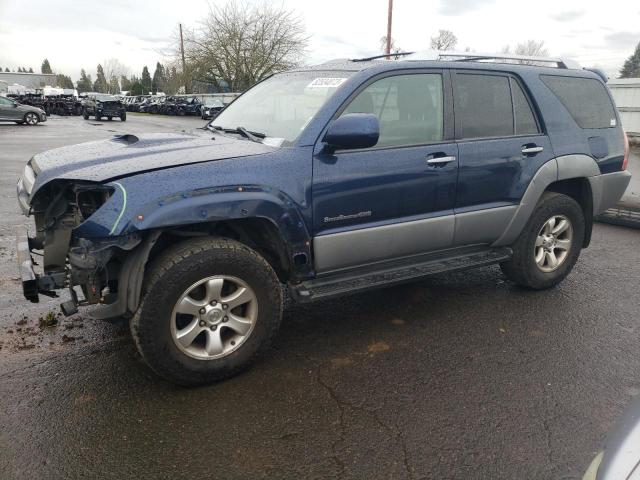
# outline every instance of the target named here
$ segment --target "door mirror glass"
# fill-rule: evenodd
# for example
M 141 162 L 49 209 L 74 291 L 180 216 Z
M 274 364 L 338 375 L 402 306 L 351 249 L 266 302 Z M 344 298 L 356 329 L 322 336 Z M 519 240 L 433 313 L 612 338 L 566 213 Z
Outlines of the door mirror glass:
M 380 133 L 380 127 L 378 119 L 376 115 L 363 113 L 351 113 L 342 116 L 335 120 L 331 123 L 325 136 L 325 141 L 329 146 L 331 150 L 342 149 L 352 149 L 367 148 L 375 146 L 378 141 Z

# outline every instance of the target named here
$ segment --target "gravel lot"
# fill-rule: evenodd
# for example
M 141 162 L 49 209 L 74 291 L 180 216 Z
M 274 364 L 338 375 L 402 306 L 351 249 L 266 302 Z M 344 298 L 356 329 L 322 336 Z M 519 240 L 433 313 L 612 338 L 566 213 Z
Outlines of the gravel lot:
M 137 478 L 142 479 L 210 478 L 481 479 L 579 479 L 600 446 L 613 421 L 640 390 L 640 230 L 597 224 L 591 247 L 584 251 L 574 272 L 559 288 L 544 292 L 523 291 L 506 282 L 497 267 L 434 277 L 419 283 L 353 296 L 339 301 L 287 309 L 280 334 L 270 354 L 247 373 L 221 384 L 190 390 L 174 387 L 155 378 L 138 358 L 124 323 L 93 322 L 84 312 L 66 319 L 58 316 L 56 327 L 40 327 L 40 320 L 55 315 L 60 299 L 31 304 L 22 300 L 15 262 L 13 227 L 25 221 L 15 202 L 15 182 L 25 162 L 36 152 L 59 146 L 129 132 L 189 130 L 203 125 L 200 119 L 130 115 L 126 123 L 85 121 L 78 117 L 54 117 L 37 128 L 0 123 L 0 414 L 0 477 L 7 479 Z M 636 170 L 640 161 L 636 155 L 631 163 Z M 638 181 L 631 186 L 637 196 Z

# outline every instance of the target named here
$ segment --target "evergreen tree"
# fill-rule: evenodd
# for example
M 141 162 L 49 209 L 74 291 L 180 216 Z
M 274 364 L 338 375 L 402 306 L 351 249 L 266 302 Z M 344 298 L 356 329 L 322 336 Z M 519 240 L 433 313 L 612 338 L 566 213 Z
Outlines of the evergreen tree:
M 152 83 L 152 91 L 155 93 L 159 91 L 162 92 L 166 89 L 167 79 L 165 70 L 163 66 L 160 62 L 157 62 L 156 68 L 153 76 Z
M 98 64 L 97 69 L 96 79 L 93 85 L 93 91 L 100 93 L 105 93 L 108 91 L 109 85 L 105 76 L 103 68 L 101 64 Z
M 42 63 L 41 69 L 41 73 L 45 74 L 49 74 L 53 73 L 52 69 L 48 60 L 48 59 L 45 58 Z
M 57 76 L 56 74 L 56 83 L 59 88 L 69 89 L 73 89 L 74 87 L 73 82 L 70 77 L 62 74 L 58 74 Z
M 5 72 L 10 72 L 9 68 L 7 66 L 5 69 Z
M 120 87 L 122 91 L 130 91 L 132 82 L 128 79 L 126 75 L 121 75 L 120 82 Z
M 34 68 L 30 67 L 28 73 L 34 73 L 33 69 Z
M 631 78 L 640 77 L 640 42 L 636 47 L 634 52 L 625 62 L 620 72 L 620 78 Z
M 18 67 L 18 73 L 22 73 L 22 67 Z
M 80 78 L 77 82 L 76 87 L 79 93 L 91 91 L 93 87 L 91 76 L 86 74 L 86 71 L 83 69 L 81 69 Z
M 135 79 L 135 80 L 132 79 L 130 91 L 131 95 L 141 95 L 145 94 L 144 89 L 142 85 L 139 80 Z
M 152 89 L 152 82 L 149 71 L 147 67 L 148 66 L 144 66 L 142 72 L 142 74 L 140 82 L 144 91 L 144 94 L 148 94 Z

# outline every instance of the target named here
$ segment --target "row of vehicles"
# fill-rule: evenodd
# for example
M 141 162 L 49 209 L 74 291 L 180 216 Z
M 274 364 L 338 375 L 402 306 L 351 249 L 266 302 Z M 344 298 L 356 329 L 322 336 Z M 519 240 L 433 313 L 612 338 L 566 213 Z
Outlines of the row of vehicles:
M 203 119 L 210 119 L 215 117 L 223 108 L 234 100 L 240 94 L 234 93 L 221 93 L 219 94 L 175 95 L 171 96 L 159 95 L 152 95 L 130 96 L 124 97 L 122 101 L 127 111 L 144 113 L 159 114 L 183 116 L 188 115 L 199 116 Z
M 23 105 L 36 107 L 41 109 L 48 115 L 54 114 L 59 115 L 82 115 L 82 104 L 80 99 L 74 95 L 65 93 L 53 95 L 46 95 L 40 89 L 34 93 L 12 94 L 8 94 L 7 97 Z

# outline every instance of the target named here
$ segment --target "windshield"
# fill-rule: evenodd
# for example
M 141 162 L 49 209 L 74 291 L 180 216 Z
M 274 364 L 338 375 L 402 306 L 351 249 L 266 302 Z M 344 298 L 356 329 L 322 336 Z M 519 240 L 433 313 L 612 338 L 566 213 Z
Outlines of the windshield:
M 292 143 L 325 102 L 336 92 L 338 87 L 350 76 L 352 72 L 332 71 L 323 72 L 295 72 L 278 74 L 256 85 L 228 106 L 210 125 L 217 128 L 232 129 L 242 127 L 251 132 L 258 132 L 265 135 L 265 143 L 277 146 Z
M 203 100 L 204 105 L 214 107 L 223 107 L 223 104 L 221 99 L 214 97 L 205 97 Z

